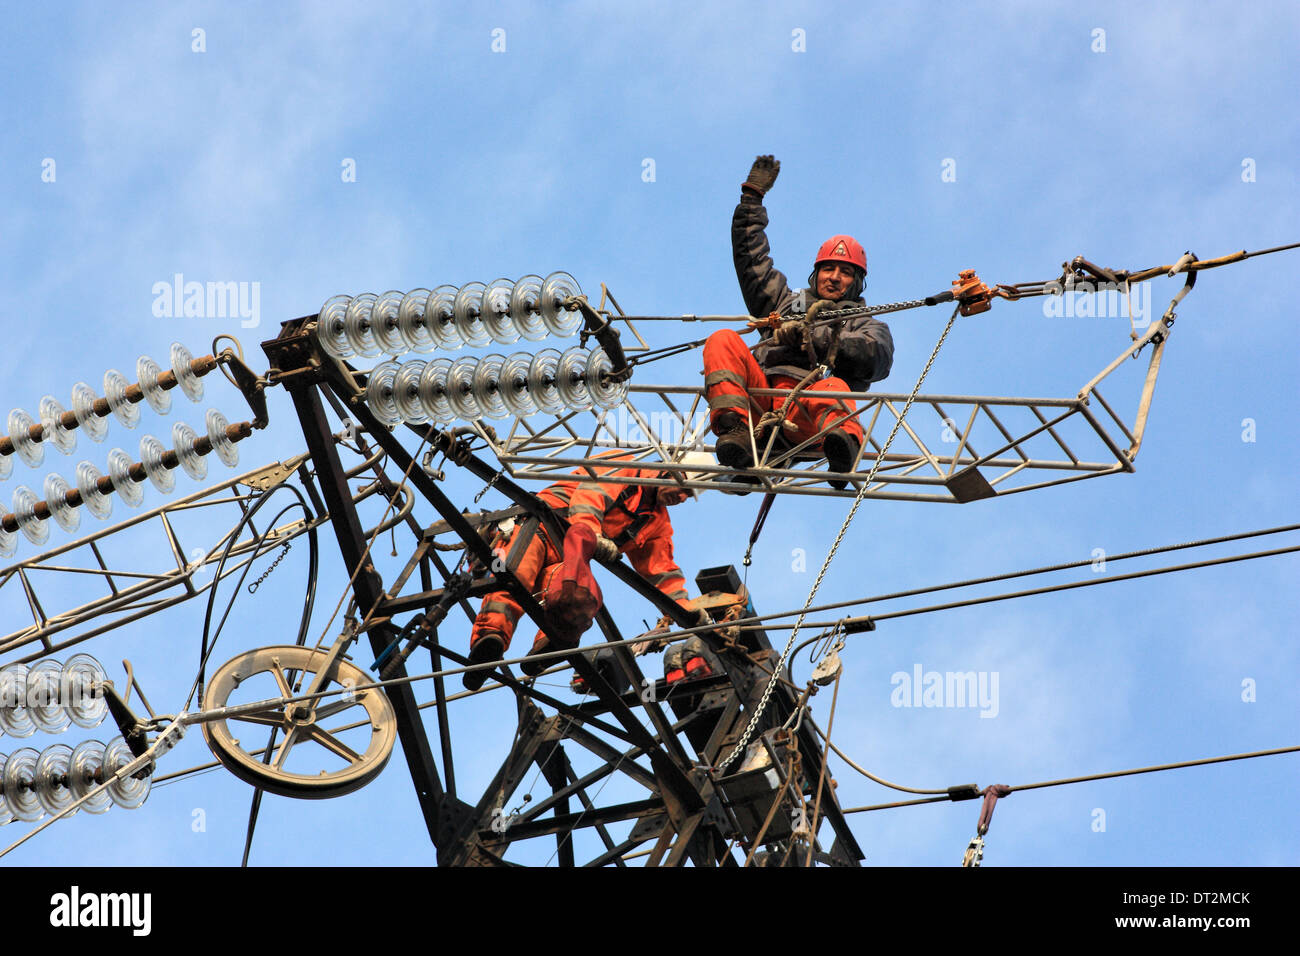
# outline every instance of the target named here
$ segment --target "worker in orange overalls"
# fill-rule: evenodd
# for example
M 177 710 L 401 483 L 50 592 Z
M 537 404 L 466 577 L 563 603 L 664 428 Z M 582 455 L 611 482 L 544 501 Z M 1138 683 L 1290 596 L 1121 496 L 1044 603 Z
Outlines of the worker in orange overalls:
M 828 322 L 813 326 L 806 343 L 802 323 L 792 319 L 774 326 L 768 319 L 749 322 L 749 329 L 762 328 L 762 338 L 751 350 L 734 330 L 724 329 L 710 336 L 703 350 L 706 392 L 719 463 L 740 470 L 754 465 L 750 433 L 758 415 L 780 407 L 793 428 L 782 428 L 783 439 L 797 444 L 824 432 L 813 448 L 822 450 L 833 473 L 852 471 L 864 436 L 851 400 L 816 398 L 818 391 L 866 391 L 871 383 L 886 378 L 892 366 L 893 342 L 887 325 L 863 314 L 842 320 L 837 334 Z M 772 156 L 758 156 L 746 181 L 732 220 L 732 245 L 735 268 L 749 315 L 786 317 L 809 312 L 814 302 L 822 299 L 843 307 L 866 305 L 861 296 L 868 270 L 865 250 L 851 235 L 832 236 L 818 250 L 807 290 L 792 292 L 784 275 L 774 267 L 765 231 L 769 221 L 762 200 L 779 173 L 780 165 Z M 755 396 L 748 393 L 753 388 L 794 388 L 820 364 L 829 368 L 830 376 L 810 382 L 793 402 L 779 396 Z M 844 488 L 845 479 L 830 479 L 832 487 Z
M 610 560 L 626 553 L 634 569 L 686 610 L 698 624 L 709 623 L 707 612 L 693 609 L 688 598 L 683 573 L 673 558 L 673 530 L 667 509 L 692 497 L 693 492 L 682 486 L 646 486 L 626 484 L 619 478 L 659 476 L 660 472 L 632 468 L 596 467 L 599 480 L 579 479 L 557 482 L 538 493 L 538 498 L 569 522 L 569 530 L 559 548 L 540 526 L 525 549 L 514 572 L 523 585 L 537 594 L 546 611 L 547 623 L 559 643 L 552 647 L 545 634 L 539 630 L 530 654 L 575 647 L 602 605 L 601 593 L 589 566 L 594 555 Z M 487 594 L 472 627 L 470 654 L 471 664 L 503 659 L 522 609 L 513 596 L 505 590 Z M 506 541 L 502 536 L 493 551 L 504 562 L 523 527 L 517 525 Z M 464 686 L 476 691 L 490 673 L 485 669 L 463 674 Z M 531 677 L 542 671 L 551 661 L 529 661 L 520 666 Z M 710 458 L 702 453 L 690 453 L 683 460 Z

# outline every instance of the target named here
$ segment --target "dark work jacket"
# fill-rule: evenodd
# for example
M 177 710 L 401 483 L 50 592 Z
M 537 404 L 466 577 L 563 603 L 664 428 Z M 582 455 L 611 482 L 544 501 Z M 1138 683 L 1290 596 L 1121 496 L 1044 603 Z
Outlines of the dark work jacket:
M 732 245 L 735 267 L 747 310 L 751 316 L 764 317 L 774 312 L 784 315 L 805 311 L 816 300 L 812 290 L 792 291 L 785 277 L 773 264 L 765 231 L 768 224 L 767 210 L 756 198 L 746 196 L 735 208 L 732 225 Z M 889 329 L 885 323 L 867 316 L 853 316 L 845 320 L 831 374 L 844 380 L 851 391 L 866 391 L 872 382 L 883 380 L 891 370 L 894 347 Z M 770 331 L 764 331 L 762 339 L 750 349 L 759 365 L 767 375 L 782 375 L 801 380 L 810 370 L 808 355 L 802 347 L 777 345 Z M 814 327 L 812 342 L 819 364 L 825 364 L 832 338 L 831 323 Z M 865 305 L 864 299 L 842 299 L 839 308 Z

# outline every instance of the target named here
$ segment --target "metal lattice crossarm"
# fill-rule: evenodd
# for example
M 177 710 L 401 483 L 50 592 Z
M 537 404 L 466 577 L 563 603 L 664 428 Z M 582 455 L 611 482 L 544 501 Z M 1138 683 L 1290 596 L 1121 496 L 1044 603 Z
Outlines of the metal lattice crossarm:
M 0 636 L 0 655 L 24 654 L 11 660 L 32 660 L 64 649 L 208 592 L 217 582 L 216 565 L 252 500 L 293 476 L 306 458 L 302 457 L 264 466 L 90 534 L 0 570 L 0 602 L 13 622 L 25 608 L 32 622 Z M 220 580 L 240 571 L 250 562 L 329 520 L 328 514 L 316 514 L 269 529 L 243 528 L 220 571 Z M 231 525 L 213 541 L 211 529 L 190 533 L 186 528 L 190 513 L 209 514 L 214 508 L 227 511 Z M 374 494 L 373 486 L 362 494 Z M 407 501 L 402 516 L 410 509 Z
M 886 454 L 865 497 L 956 503 L 1036 489 L 1131 470 L 1142 439 L 1169 326 L 1162 319 L 1072 398 L 917 395 L 910 417 L 902 423 L 894 448 Z M 675 464 L 689 448 L 708 449 L 708 416 L 702 387 L 633 385 L 619 409 L 568 413 L 541 427 L 519 418 L 503 436 L 482 428 L 480 433 L 511 478 L 552 482 L 575 469 L 620 452 L 638 463 L 645 475 L 630 482 L 649 485 L 683 483 L 690 488 L 753 491 L 756 485 L 737 482 L 732 471 L 719 466 Z M 880 436 L 890 431 L 901 413 L 907 395 L 825 391 L 818 396 L 854 402 L 866 437 L 847 488 L 839 492 L 826 485 L 825 461 L 814 449 L 819 436 L 792 448 L 767 442 L 755 447 L 757 466 L 747 473 L 762 482 L 762 491 L 854 498 L 880 450 Z M 1097 386 L 1147 343 L 1153 346 L 1136 415 L 1131 427 L 1105 399 Z M 789 390 L 755 389 L 753 395 L 783 396 Z
M 896 443 L 901 448 L 888 452 L 866 496 L 921 501 L 958 502 L 1044 487 L 1133 469 L 1131 460 L 1103 419 L 1093 414 L 1085 400 L 919 395 Z M 690 449 L 714 447 L 689 440 L 665 442 L 633 438 L 617 431 L 610 414 L 603 415 L 585 434 L 578 432 L 576 412 L 535 433 L 523 423 L 503 440 L 486 439 L 508 474 L 517 480 L 557 481 L 576 468 L 591 466 L 618 449 L 635 459 L 646 477 L 627 479 L 634 484 L 676 484 L 687 469 L 672 462 Z M 840 492 L 826 486 L 825 460 L 805 446 L 759 453 L 759 464 L 747 472 L 762 480 L 762 490 L 793 494 L 853 497 L 855 486 Z M 867 440 L 854 472 L 864 480 L 879 448 L 877 435 L 888 431 L 901 411 L 906 395 L 820 392 L 818 397 L 851 399 L 860 403 L 855 414 L 862 419 Z M 644 410 L 657 397 L 671 411 L 671 395 L 702 398 L 702 388 L 634 385 L 632 392 L 650 399 L 624 403 L 630 419 L 659 417 Z M 692 464 L 689 472 L 710 477 L 688 477 L 682 483 L 691 488 L 753 491 L 756 486 L 737 483 L 729 468 Z M 1112 428 L 1130 437 L 1132 433 L 1107 405 Z M 1036 438 L 1047 454 L 1029 449 Z M 1100 452 L 1095 461 L 1081 456 L 1076 447 L 1086 454 Z M 753 394 L 784 394 L 780 390 L 764 389 Z

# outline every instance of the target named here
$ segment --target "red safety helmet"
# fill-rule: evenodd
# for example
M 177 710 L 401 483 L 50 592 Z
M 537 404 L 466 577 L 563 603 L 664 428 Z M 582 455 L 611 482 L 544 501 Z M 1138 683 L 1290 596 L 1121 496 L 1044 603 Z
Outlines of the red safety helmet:
M 847 235 L 835 235 L 824 242 L 819 249 L 814 264 L 814 269 L 823 263 L 831 261 L 848 263 L 861 269 L 865 275 L 867 271 L 867 260 L 865 252 L 860 243 L 852 237 Z

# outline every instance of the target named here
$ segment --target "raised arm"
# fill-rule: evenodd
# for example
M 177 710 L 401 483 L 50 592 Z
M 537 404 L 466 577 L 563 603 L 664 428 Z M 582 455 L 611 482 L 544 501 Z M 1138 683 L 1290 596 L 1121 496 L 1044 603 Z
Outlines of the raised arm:
M 734 264 L 746 307 L 750 315 L 762 317 L 772 312 L 783 312 L 794 298 L 786 278 L 774 265 L 765 231 L 769 218 L 761 199 L 775 182 L 781 164 L 771 156 L 759 156 L 755 161 L 748 178 L 742 186 L 742 197 L 733 214 L 732 229 L 732 247 Z

